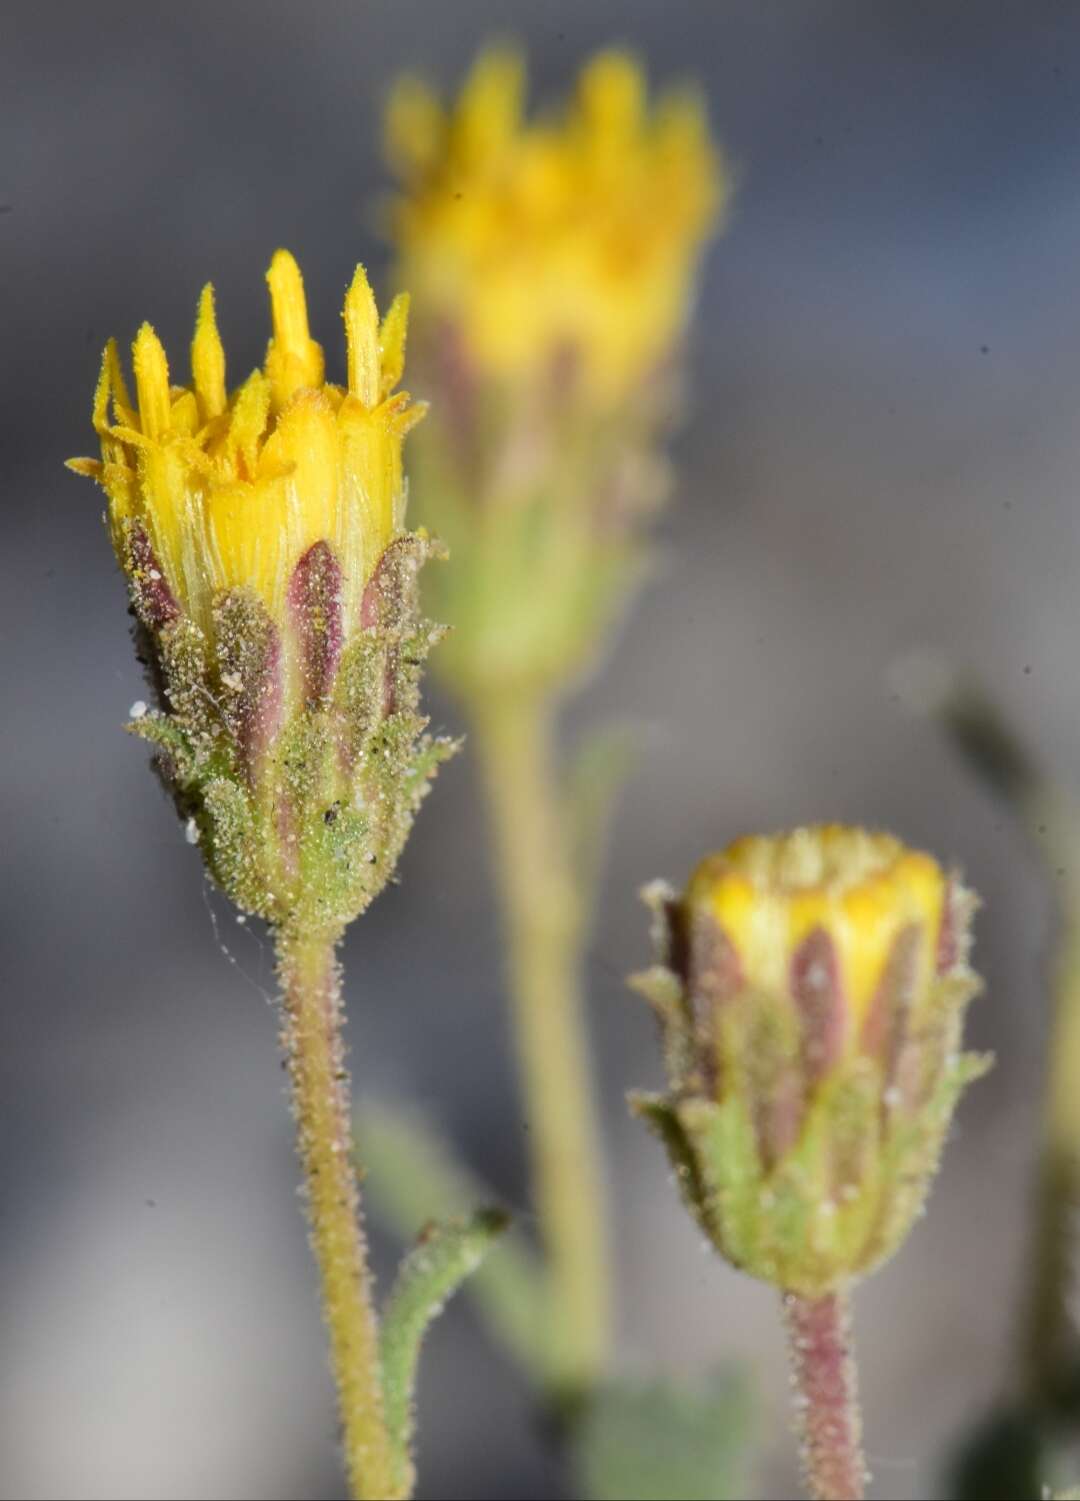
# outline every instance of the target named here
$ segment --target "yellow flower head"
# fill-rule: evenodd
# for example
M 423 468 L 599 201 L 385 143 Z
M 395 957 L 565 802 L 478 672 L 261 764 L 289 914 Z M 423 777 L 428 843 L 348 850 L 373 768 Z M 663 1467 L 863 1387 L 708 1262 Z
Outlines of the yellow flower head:
M 452 321 L 480 369 L 497 377 L 517 378 L 548 369 L 558 357 L 568 357 L 594 400 L 613 402 L 664 363 L 683 329 L 701 245 L 723 206 L 727 185 L 699 98 L 685 91 L 664 97 L 650 111 L 642 69 L 631 56 L 614 51 L 598 55 L 582 70 L 575 98 L 561 117 L 524 121 L 524 62 L 514 51 L 494 50 L 480 56 L 455 108 L 447 112 L 421 82 L 403 79 L 392 94 L 387 119 L 388 152 L 404 183 L 392 220 L 404 275 L 426 312 Z
M 749 836 L 702 862 L 692 877 L 687 894 L 687 909 L 711 914 L 736 956 L 742 984 L 774 995 L 789 990 L 803 954 L 807 965 L 831 963 L 816 935 L 827 938 L 837 971 L 835 977 L 853 1033 L 866 1017 L 901 933 L 909 933 L 913 993 L 923 995 L 934 974 L 949 884 L 937 863 L 928 855 L 909 850 L 890 835 L 827 824 L 775 837 Z
M 147 586 L 147 573 L 162 597 L 210 634 L 215 597 L 234 588 L 254 590 L 274 618 L 280 618 L 295 565 L 319 541 L 329 545 L 342 569 L 342 613 L 347 628 L 358 620 L 363 590 L 386 546 L 403 528 L 405 496 L 401 454 L 403 436 L 424 412 L 404 392 L 393 394 L 403 369 L 408 298 L 397 297 L 381 325 L 364 269 L 358 267 L 344 304 L 348 380 L 344 387 L 325 382 L 322 348 L 310 337 L 302 279 L 292 255 L 278 250 L 268 272 L 273 329 L 264 366 L 229 394 L 211 286 L 202 291 L 191 353 L 191 386 L 172 385 L 164 348 L 149 323 L 141 326 L 133 347 L 135 400 L 128 394 L 115 341 L 106 346 L 92 417 L 101 443 L 101 460 L 73 459 L 69 467 L 98 479 L 108 495 L 110 529 L 117 556 L 134 583 Z

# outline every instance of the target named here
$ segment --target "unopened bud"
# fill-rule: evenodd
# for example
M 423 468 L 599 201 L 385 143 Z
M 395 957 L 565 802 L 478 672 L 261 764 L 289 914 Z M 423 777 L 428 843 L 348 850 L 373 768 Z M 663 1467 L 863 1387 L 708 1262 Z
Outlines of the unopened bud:
M 657 916 L 658 965 L 634 980 L 661 1015 L 671 1090 L 666 1097 L 636 1097 L 635 1107 L 658 1131 L 672 1155 L 687 1201 L 712 1242 L 731 1263 L 789 1291 L 816 1298 L 871 1270 L 899 1246 L 924 1201 L 959 1094 L 967 1082 L 987 1069 L 987 1058 L 959 1053 L 963 1012 L 980 984 L 966 961 L 974 896 L 927 855 L 910 850 L 891 836 L 827 825 L 772 838 L 746 838 L 701 863 L 682 897 L 655 885 L 644 894 Z

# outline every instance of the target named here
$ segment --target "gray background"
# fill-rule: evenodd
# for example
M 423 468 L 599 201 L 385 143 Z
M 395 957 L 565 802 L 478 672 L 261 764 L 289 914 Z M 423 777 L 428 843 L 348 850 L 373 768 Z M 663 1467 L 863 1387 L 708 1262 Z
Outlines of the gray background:
M 792 1493 L 781 1341 L 771 1294 L 707 1259 L 674 1199 L 659 1152 L 623 1111 L 623 1090 L 660 1080 L 650 1020 L 620 980 L 647 952 L 635 887 L 654 874 L 681 878 L 704 849 L 743 831 L 826 817 L 880 823 L 961 863 L 986 900 L 978 954 L 990 984 L 970 1030 L 1000 1061 L 965 1104 L 926 1223 L 858 1300 L 870 1453 L 883 1497 L 933 1496 L 949 1438 L 1007 1381 L 1044 1049 L 1050 892 L 1009 818 L 972 784 L 930 727 L 904 717 L 885 680 L 895 653 L 929 641 L 976 665 L 1056 770 L 1071 777 L 1077 753 L 1079 522 L 1075 496 L 1080 395 L 1080 7 L 1039 3 L 407 3 L 5 5 L 0 22 L 3 494 L 2 1035 L 0 1039 L 0 1491 L 9 1496 L 318 1497 L 339 1494 L 332 1405 L 278 1067 L 267 946 L 214 896 L 122 721 L 142 689 L 96 491 L 60 468 L 64 456 L 93 451 L 88 412 L 102 341 L 152 318 L 171 351 L 185 348 L 199 285 L 213 277 L 233 374 L 257 362 L 267 337 L 262 272 L 279 242 L 299 255 L 319 336 L 334 350 L 341 295 L 357 258 L 386 269 L 371 202 L 383 185 L 377 126 L 386 80 L 408 64 L 450 83 L 493 29 L 528 42 L 539 93 L 561 90 L 590 48 L 621 38 L 640 49 L 657 79 L 696 73 L 742 180 L 728 231 L 709 256 L 694 343 L 693 411 L 676 448 L 682 483 L 663 528 L 663 565 L 576 718 L 631 717 L 646 728 L 642 760 L 622 805 L 588 972 L 618 1225 L 619 1341 L 628 1364 L 690 1372 L 731 1353 L 754 1357 L 765 1410 L 764 1494 Z M 366 1085 L 425 1102 L 512 1204 L 522 1204 L 525 1138 L 511 1072 L 477 792 L 467 756 L 442 776 L 407 849 L 401 881 L 351 933 L 346 952 L 355 1075 Z M 423 1494 L 432 1497 L 558 1495 L 523 1389 L 459 1305 L 428 1345 L 421 1396 Z M 458 728 L 452 707 L 432 696 L 436 725 Z

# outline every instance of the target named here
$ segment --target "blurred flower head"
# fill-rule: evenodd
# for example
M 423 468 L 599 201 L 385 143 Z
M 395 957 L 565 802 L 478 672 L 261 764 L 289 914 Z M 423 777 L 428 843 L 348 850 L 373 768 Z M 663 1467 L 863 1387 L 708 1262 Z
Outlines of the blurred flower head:
M 670 483 L 660 441 L 672 419 L 680 386 L 682 341 L 704 241 L 723 210 L 727 181 L 698 97 L 685 89 L 649 105 L 642 69 L 628 54 L 604 52 L 587 64 L 563 113 L 526 118 L 524 64 L 517 52 L 493 49 L 479 57 L 456 105 L 448 110 L 414 78 L 398 82 L 386 120 L 390 154 L 403 182 L 392 217 L 400 281 L 414 293 L 413 363 L 421 387 L 433 397 L 433 418 L 417 443 L 415 475 L 425 521 L 449 544 L 455 563 L 437 578 L 439 613 L 454 629 L 438 663 L 459 690 L 476 703 L 502 693 L 557 693 L 593 664 L 648 561 L 642 525 L 665 498 Z
M 487 376 L 519 381 L 560 364 L 572 371 L 589 399 L 603 406 L 617 401 L 668 361 L 686 322 L 698 259 L 726 201 L 727 177 L 709 133 L 702 100 L 690 90 L 668 93 L 650 107 L 641 65 L 624 52 L 602 52 L 583 68 L 573 99 L 562 114 L 525 119 L 525 67 L 518 52 L 497 48 L 479 56 L 455 106 L 446 109 L 426 86 L 412 77 L 399 81 L 387 112 L 388 155 L 403 184 L 393 210 L 393 230 L 405 280 L 430 313 L 436 312 L 461 334 L 467 357 Z
M 712 1241 L 735 1264 L 790 1291 L 814 1297 L 866 1272 L 897 1248 L 924 1199 L 959 1092 L 986 1060 L 958 1052 L 963 1012 L 978 983 L 967 962 L 972 896 L 928 855 L 910 850 L 893 837 L 858 829 L 824 825 L 777 837 L 743 839 L 701 863 L 681 898 L 656 887 L 649 894 L 658 918 L 660 964 L 637 981 L 662 1015 L 670 1096 L 637 1102 L 672 1152 L 687 1199 Z

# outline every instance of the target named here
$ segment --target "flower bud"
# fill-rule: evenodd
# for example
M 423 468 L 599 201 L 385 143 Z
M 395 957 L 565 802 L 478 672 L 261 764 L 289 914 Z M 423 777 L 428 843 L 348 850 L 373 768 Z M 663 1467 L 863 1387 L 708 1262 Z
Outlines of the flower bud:
M 657 884 L 644 893 L 655 914 L 659 964 L 634 980 L 661 1017 L 670 1090 L 666 1097 L 636 1096 L 633 1107 L 655 1128 L 669 1150 L 686 1200 L 710 1240 L 732 1264 L 801 1297 L 819 1297 L 874 1269 L 898 1247 L 923 1204 L 958 1097 L 966 1083 L 989 1067 L 988 1058 L 959 1052 L 963 1012 L 980 984 L 966 961 L 974 896 L 927 855 L 909 850 L 890 835 L 825 825 L 780 836 L 744 838 L 699 865 L 682 897 Z
M 140 655 L 147 664 L 158 707 L 128 727 L 157 747 L 158 764 L 215 877 L 239 906 L 279 924 L 297 920 L 337 929 L 366 906 L 389 877 L 431 774 L 452 747 L 425 737 L 418 707 L 420 668 L 439 630 L 418 616 L 416 573 L 433 544 L 404 528 L 403 437 L 426 410 L 393 390 L 402 372 L 407 302 L 399 297 L 380 326 L 366 274 L 359 266 L 345 302 L 347 384 L 326 383 L 322 348 L 310 337 L 303 284 L 294 258 L 279 250 L 268 272 L 273 330 L 264 366 L 229 395 L 211 287 L 202 292 L 191 354 L 191 386 L 173 385 L 164 348 L 147 323 L 133 343 L 135 398 L 129 397 L 115 343 L 107 346 L 92 412 L 102 458 L 72 460 L 70 468 L 98 479 L 107 494 L 109 533 L 130 589 Z

